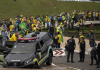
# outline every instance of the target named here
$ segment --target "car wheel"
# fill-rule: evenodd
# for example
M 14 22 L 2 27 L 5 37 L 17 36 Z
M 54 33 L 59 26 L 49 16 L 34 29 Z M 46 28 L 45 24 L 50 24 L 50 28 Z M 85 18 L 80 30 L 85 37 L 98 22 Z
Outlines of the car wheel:
M 49 56 L 46 63 L 47 65 L 51 65 L 52 61 L 52 54 L 50 53 L 49 52 Z
M 34 66 L 34 68 L 40 68 L 38 65 L 37 61 Z

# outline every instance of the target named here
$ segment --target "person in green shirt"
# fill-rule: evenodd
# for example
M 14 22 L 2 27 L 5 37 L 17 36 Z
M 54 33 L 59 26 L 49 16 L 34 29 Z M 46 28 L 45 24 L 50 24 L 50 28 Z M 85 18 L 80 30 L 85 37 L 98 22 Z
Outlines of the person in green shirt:
M 22 28 L 21 29 L 20 33 L 24 38 L 25 34 Z

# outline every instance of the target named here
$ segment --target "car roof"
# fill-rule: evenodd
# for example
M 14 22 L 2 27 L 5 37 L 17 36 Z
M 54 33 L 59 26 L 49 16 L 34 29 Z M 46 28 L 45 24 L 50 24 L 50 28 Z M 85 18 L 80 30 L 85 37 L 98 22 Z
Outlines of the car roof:
M 37 38 L 40 38 L 47 34 L 47 32 L 39 32 L 41 33 L 37 34 Z M 30 35 L 35 34 L 37 33 L 33 32 L 34 33 L 30 33 L 23 38 L 28 38 L 33 37 Z

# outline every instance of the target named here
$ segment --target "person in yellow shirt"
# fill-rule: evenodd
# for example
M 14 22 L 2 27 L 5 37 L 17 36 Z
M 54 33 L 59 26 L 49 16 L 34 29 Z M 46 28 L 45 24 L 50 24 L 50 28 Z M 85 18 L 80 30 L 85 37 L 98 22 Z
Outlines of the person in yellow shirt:
M 82 38 L 84 38 L 84 35 L 83 37 L 82 32 L 79 33 L 80 37 L 79 35 L 79 40 L 78 44 L 80 44 L 82 42 Z
M 17 34 L 13 34 L 9 41 L 17 41 L 18 36 L 19 38 L 19 33 L 15 33 Z
M 32 32 L 36 32 L 36 26 L 34 25 L 33 29 L 32 27 Z
M 99 14 L 100 13 L 96 12 L 96 20 L 99 20 Z
M 14 27 L 14 25 L 10 25 L 9 27 L 10 29 L 10 33 Z
M 59 31 L 58 33 L 58 48 L 60 48 L 61 40 L 61 36 Z
M 90 11 L 88 14 L 89 20 L 89 21 L 93 19 L 91 19 L 92 14 Z
M 33 21 L 35 25 L 37 21 L 35 17 L 33 20 Z
M 40 22 L 40 21 L 38 19 L 37 24 L 38 26 Z
M 60 24 L 60 28 L 62 29 L 63 25 L 62 21 Z

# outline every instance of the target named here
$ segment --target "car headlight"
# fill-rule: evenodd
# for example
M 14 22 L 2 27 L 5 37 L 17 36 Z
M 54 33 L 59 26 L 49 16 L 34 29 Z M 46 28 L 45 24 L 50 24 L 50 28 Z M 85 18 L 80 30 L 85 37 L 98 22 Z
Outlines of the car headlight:
M 3 63 L 6 65 L 7 65 L 7 61 L 6 63 L 5 59 Z
M 29 63 L 30 61 L 31 63 L 31 59 L 27 60 L 24 62 L 24 65 Z

